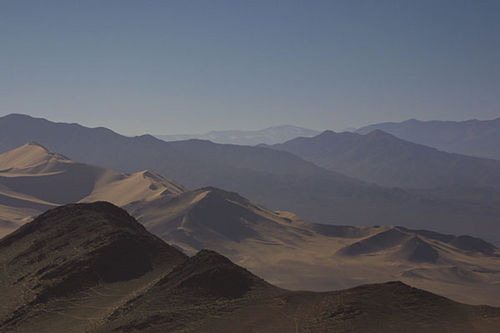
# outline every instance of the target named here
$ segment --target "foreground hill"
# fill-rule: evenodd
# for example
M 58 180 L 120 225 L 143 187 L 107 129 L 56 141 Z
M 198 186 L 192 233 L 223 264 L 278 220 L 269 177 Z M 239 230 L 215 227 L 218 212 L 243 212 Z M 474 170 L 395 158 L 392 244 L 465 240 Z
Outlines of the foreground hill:
M 429 188 L 454 186 L 471 187 L 493 187 L 500 188 L 500 161 L 472 157 L 444 152 L 433 148 L 403 140 L 380 130 L 376 130 L 364 135 L 349 132 L 339 133 L 326 131 L 319 135 L 312 138 L 297 138 L 281 144 L 271 146 L 272 148 L 289 152 L 325 168 L 367 181 L 376 183 L 385 186 L 412 188 Z
M 215 188 L 205 188 L 197 190 L 185 192 L 174 198 L 163 198 L 144 204 L 125 207 L 150 231 L 189 254 L 193 254 L 204 248 L 210 248 L 215 250 L 280 287 L 321 291 L 351 287 L 359 284 L 397 280 L 468 303 L 500 305 L 498 297 L 500 276 L 500 251 L 495 246 L 480 239 L 467 236 L 455 236 L 422 230 L 413 230 L 401 227 L 381 226 L 361 227 L 324 225 L 311 223 L 301 219 L 292 213 L 271 211 L 236 194 Z
M 91 204 L 72 204 L 50 210 L 6 237 L 0 240 L 0 262 L 4 269 L 0 272 L 2 303 L 0 310 L 0 331 L 36 332 L 63 332 L 71 330 L 82 332 L 90 325 L 104 319 L 116 307 L 135 297 L 140 290 L 148 285 L 157 281 L 186 259 L 184 255 L 148 232 L 123 210 L 109 203 L 99 202 Z
M 495 241 L 500 240 L 500 230 L 498 226 L 500 203 L 484 205 L 480 202 L 456 201 L 438 196 L 429 197 L 424 193 L 416 194 L 397 189 L 389 189 L 365 183 L 319 167 L 292 154 L 265 148 L 215 144 L 210 142 L 196 140 L 176 142 L 165 142 L 148 135 L 137 137 L 125 137 L 104 128 L 88 128 L 75 124 L 56 123 L 21 115 L 11 115 L 0 118 L 0 150 L 7 151 L 25 144 L 26 140 L 38 142 L 52 151 L 58 152 L 78 161 L 104 166 L 122 172 L 137 172 L 145 169 L 154 170 L 190 188 L 213 186 L 237 192 L 272 209 L 290 210 L 311 221 L 332 224 L 348 224 L 357 225 L 378 224 L 401 225 L 414 228 L 431 228 L 442 232 L 471 234 Z
M 245 131 L 239 130 L 217 131 L 213 131 L 203 134 L 167 135 L 156 135 L 156 137 L 165 141 L 177 141 L 193 139 L 209 140 L 216 143 L 226 144 L 247 145 L 252 146 L 260 144 L 275 144 L 287 141 L 297 137 L 311 137 L 320 133 L 314 130 L 294 126 L 284 125 L 282 126 L 275 126 L 260 130 L 253 130 Z
M 384 123 L 376 124 L 364 127 L 357 130 L 358 133 L 365 134 L 377 129 L 390 133 L 402 139 L 432 147 L 445 151 L 468 155 L 500 160 L 500 147 L 497 142 L 500 142 L 500 117 L 492 120 L 470 120 L 458 122 L 450 121 L 419 121 L 413 119 L 398 123 Z
M 256 332 L 364 332 L 368 329 L 373 332 L 439 332 L 450 330 L 457 332 L 495 332 L 500 324 L 500 308 L 466 305 L 395 282 L 363 286 L 343 291 L 326 293 L 292 292 L 275 287 L 213 251 L 201 251 L 190 259 L 149 233 L 124 211 L 108 203 L 98 202 L 90 204 L 73 204 L 50 210 L 10 235 L 0 240 L 0 262 L 4 268 L 0 273 L 3 300 L 0 315 L 0 330 L 16 332 L 142 332 Z

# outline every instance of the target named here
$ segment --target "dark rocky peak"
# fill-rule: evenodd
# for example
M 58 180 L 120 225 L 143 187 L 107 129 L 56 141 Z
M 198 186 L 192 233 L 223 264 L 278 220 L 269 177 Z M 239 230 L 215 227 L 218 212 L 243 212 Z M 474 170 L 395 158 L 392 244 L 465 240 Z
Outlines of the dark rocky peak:
M 159 283 L 160 286 L 167 286 L 188 292 L 198 293 L 216 297 L 231 298 L 238 298 L 243 296 L 255 288 L 274 288 L 268 283 L 251 273 L 247 270 L 233 263 L 225 257 L 211 250 L 201 250 L 197 254 L 178 266 Z
M 33 221 L 23 226 L 13 233 L 0 240 L 0 256 L 2 263 L 7 268 L 6 279 L 14 281 L 22 290 L 29 290 L 34 302 L 44 302 L 53 297 L 65 296 L 103 282 L 109 283 L 137 278 L 159 267 L 174 266 L 187 258 L 180 252 L 150 233 L 124 210 L 106 202 L 96 202 L 94 203 L 65 205 L 48 211 L 38 217 Z

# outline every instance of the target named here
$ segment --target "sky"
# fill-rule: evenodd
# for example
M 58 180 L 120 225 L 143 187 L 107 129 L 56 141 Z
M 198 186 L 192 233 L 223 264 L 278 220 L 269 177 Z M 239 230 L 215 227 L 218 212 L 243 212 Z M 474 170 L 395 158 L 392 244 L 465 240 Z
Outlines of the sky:
M 328 129 L 339 130 L 385 121 L 400 121 L 412 118 L 423 120 L 440 119 L 444 120 L 491 119 L 500 116 L 500 1 L 463 0 L 376 0 L 331 0 L 277 1 L 241 0 L 100 1 L 50 1 L 0 0 L 0 114 L 23 113 L 63 122 L 76 122 L 88 126 L 104 126 L 128 135 L 198 133 L 214 130 L 237 129 L 258 129 L 276 125 L 289 124 L 321 130 Z

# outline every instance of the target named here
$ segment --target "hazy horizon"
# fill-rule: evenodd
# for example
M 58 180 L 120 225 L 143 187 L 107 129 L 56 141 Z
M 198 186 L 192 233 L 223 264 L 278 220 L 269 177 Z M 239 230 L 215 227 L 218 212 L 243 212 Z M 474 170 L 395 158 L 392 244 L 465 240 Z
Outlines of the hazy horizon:
M 75 122 L 91 127 L 105 126 L 125 135 L 203 133 L 213 130 L 257 129 L 286 124 L 318 130 L 339 130 L 387 121 L 400 121 L 412 118 L 424 120 L 443 120 L 490 119 L 498 116 L 500 77 L 499 2 L 477 2 L 435 1 L 377 1 L 318 1 L 281 3 L 272 1 L 240 2 L 229 1 L 201 2 L 174 2 L 92 1 L 83 3 L 72 1 L 5 1 L 0 4 L 0 73 L 0 114 L 23 113 L 58 121 Z
M 0 331 L 51 333 L 81 332 L 202 333 L 264 332 L 359 333 L 419 332 L 500 333 L 500 1 L 430 0 L 253 0 L 144 0 L 0 0 L 0 296 Z
M 208 134 L 212 132 L 237 131 L 248 132 L 268 129 L 277 127 L 288 126 L 301 128 L 323 132 L 329 130 L 339 132 L 359 129 L 364 126 L 354 127 L 347 127 L 338 129 L 330 128 L 312 128 L 294 124 L 277 124 L 255 128 L 235 128 L 213 129 L 207 131 L 199 132 L 190 131 L 186 132 L 156 133 L 150 131 L 134 133 L 125 133 L 117 129 L 112 126 L 108 126 L 96 124 L 91 124 L 84 122 L 76 122 L 71 120 L 65 121 L 49 117 L 25 113 L 0 113 L 0 117 L 2 117 L 14 114 L 25 115 L 35 118 L 45 119 L 52 122 L 59 123 L 77 124 L 89 128 L 96 128 L 103 127 L 125 136 L 135 136 L 148 135 L 159 136 L 164 135 L 168 136 L 185 135 L 195 135 Z M 477 118 L 455 119 L 426 119 L 410 118 L 399 121 L 394 121 L 390 120 L 378 122 L 376 123 L 390 123 L 392 122 L 397 123 L 410 120 L 415 120 L 424 122 L 429 121 L 441 121 L 460 122 L 472 120 L 487 121 L 496 119 L 500 117 L 494 117 L 492 118 Z M 367 123 L 365 126 L 377 124 L 375 123 Z

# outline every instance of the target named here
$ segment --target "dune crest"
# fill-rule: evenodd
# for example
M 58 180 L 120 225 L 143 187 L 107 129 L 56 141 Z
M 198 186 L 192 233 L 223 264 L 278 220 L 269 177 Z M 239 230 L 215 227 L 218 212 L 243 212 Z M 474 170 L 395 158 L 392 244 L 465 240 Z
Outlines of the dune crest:
M 144 201 L 149 201 L 164 197 L 175 196 L 185 191 L 184 187 L 169 180 L 150 170 L 129 174 L 121 174 L 112 170 L 73 161 L 62 155 L 50 152 L 44 146 L 31 142 L 13 150 L 0 155 L 0 204 L 9 208 L 0 209 L 0 220 L 13 222 L 0 228 L 0 236 L 8 233 L 47 209 L 63 204 L 74 202 L 89 202 L 105 200 L 121 206 Z

